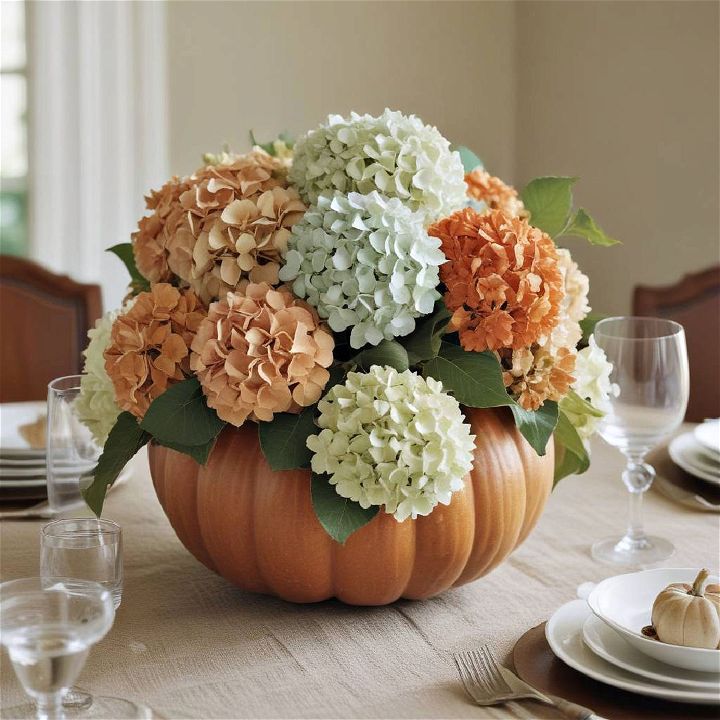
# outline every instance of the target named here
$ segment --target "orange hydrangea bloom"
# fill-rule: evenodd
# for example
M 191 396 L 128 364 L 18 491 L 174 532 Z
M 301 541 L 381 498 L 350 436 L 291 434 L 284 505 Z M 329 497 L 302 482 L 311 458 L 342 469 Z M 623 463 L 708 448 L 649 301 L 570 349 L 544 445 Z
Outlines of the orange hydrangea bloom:
M 270 421 L 277 412 L 299 413 L 301 409 L 318 401 L 330 376 L 327 369 L 332 364 L 334 343 L 332 335 L 320 321 L 313 307 L 296 297 L 285 285 L 275 289 L 264 283 L 247 283 L 241 291 L 227 293 L 224 299 L 211 304 L 207 318 L 202 323 L 192 345 L 191 366 L 201 382 L 209 406 L 215 408 L 220 418 L 236 426 L 242 425 L 247 419 Z
M 157 283 L 147 292 L 140 293 L 126 312 L 118 316 L 112 326 L 110 343 L 105 352 L 105 368 L 114 386 L 116 400 L 120 408 L 142 418 L 153 400 L 164 392 L 170 384 L 183 380 L 190 373 L 189 348 L 206 311 L 193 291 L 189 289 L 179 290 L 168 283 Z
M 505 183 L 500 179 L 491 175 L 482 168 L 478 168 L 465 175 L 468 196 L 480 202 L 484 202 L 490 211 L 501 210 L 507 215 L 526 218 L 530 215 L 525 208 L 515 188 Z
M 528 348 L 547 337 L 558 322 L 559 310 L 563 295 L 563 279 L 558 266 L 557 250 L 550 237 L 523 219 L 508 216 L 501 211 L 481 214 L 470 208 L 465 208 L 431 226 L 428 232 L 441 240 L 442 250 L 449 261 L 440 266 L 440 276 L 447 289 L 444 298 L 446 306 L 453 313 L 450 328 L 459 331 L 461 344 L 465 349 L 475 351 Z

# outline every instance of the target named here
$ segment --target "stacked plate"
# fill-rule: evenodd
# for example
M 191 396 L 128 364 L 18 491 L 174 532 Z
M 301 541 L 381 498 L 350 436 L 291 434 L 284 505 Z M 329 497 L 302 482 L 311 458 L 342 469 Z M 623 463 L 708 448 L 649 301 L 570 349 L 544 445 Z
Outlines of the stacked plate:
M 682 434 L 675 438 L 667 448 L 672 461 L 686 472 L 695 477 L 716 485 L 720 485 L 720 419 L 712 419 L 698 425 L 693 431 Z
M 47 497 L 46 460 L 43 424 L 46 412 L 46 402 L 39 402 L 0 403 L 0 501 L 29 500 L 40 500 Z
M 612 577 L 598 584 L 586 600 L 575 600 L 561 607 L 546 624 L 546 638 L 554 654 L 572 668 L 596 680 L 627 691 L 672 701 L 699 704 L 720 704 L 720 650 L 691 648 L 667 644 L 644 636 L 640 630 L 650 624 L 651 608 L 656 595 L 669 584 L 676 582 L 693 582 L 698 570 L 662 568 Z M 712 576 L 708 582 L 718 583 L 718 576 Z

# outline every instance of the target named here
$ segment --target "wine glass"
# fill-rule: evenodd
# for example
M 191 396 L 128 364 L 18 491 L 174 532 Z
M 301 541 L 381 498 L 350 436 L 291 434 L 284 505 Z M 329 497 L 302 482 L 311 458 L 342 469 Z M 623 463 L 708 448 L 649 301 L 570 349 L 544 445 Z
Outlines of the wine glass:
M 115 620 L 112 593 L 93 581 L 46 577 L 15 580 L 0 584 L 0 640 L 7 649 L 16 674 L 25 691 L 36 702 L 2 710 L 2 717 L 60 720 L 64 718 L 63 695 L 73 684 L 83 668 L 90 648 L 107 634 Z M 152 718 L 149 709 L 118 698 L 95 697 L 90 708 L 72 713 L 75 718 Z
M 679 426 L 683 420 L 689 396 L 689 370 L 684 330 L 680 324 L 667 319 L 638 317 L 612 317 L 600 321 L 594 328 L 595 342 L 605 353 L 613 368 L 610 379 L 617 389 L 616 395 L 610 398 L 609 409 L 600 422 L 599 431 L 604 440 L 625 454 L 627 462 L 622 478 L 630 494 L 628 528 L 622 539 L 612 538 L 596 542 L 592 548 L 592 556 L 601 561 L 626 565 L 643 565 L 667 559 L 675 551 L 672 542 L 645 534 L 642 521 L 642 499 L 655 477 L 655 469 L 644 461 L 645 455 Z

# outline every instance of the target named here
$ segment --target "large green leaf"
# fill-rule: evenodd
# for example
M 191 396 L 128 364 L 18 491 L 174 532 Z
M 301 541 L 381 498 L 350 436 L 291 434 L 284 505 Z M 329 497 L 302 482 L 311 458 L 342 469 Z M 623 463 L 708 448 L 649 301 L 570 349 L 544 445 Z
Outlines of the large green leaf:
M 408 369 L 409 365 L 408 354 L 406 350 L 399 342 L 384 339 L 376 346 L 367 348 L 350 360 L 350 362 L 356 365 L 361 371 L 368 371 L 372 365 L 386 366 L 390 366 L 401 372 Z
M 504 406 L 513 404 L 513 400 L 508 394 L 504 385 L 500 363 L 492 352 L 466 352 L 460 347 L 446 341 L 442 341 L 438 355 L 423 365 L 423 375 L 432 377 L 442 382 L 445 389 L 451 392 L 460 403 L 469 407 L 483 408 Z
M 583 347 L 589 345 L 589 337 L 593 334 L 595 326 L 598 322 L 606 317 L 605 315 L 594 313 L 589 313 L 584 319 L 580 321 L 580 325 L 582 332 L 582 338 L 580 343 Z
M 522 192 L 522 200 L 530 214 L 530 224 L 539 228 L 553 237 L 561 234 L 568 224 L 572 207 L 572 187 L 578 178 L 574 177 L 540 177 L 531 181 Z
M 589 468 L 590 461 L 585 447 L 575 428 L 561 408 L 554 436 L 556 443 L 555 482 L 571 474 L 582 474 Z
M 312 454 L 306 445 L 307 438 L 319 431 L 314 422 L 315 406 L 304 409 L 300 414 L 280 413 L 275 415 L 272 421 L 258 423 L 260 444 L 265 457 L 274 471 L 309 467 Z
M 560 402 L 560 408 L 565 414 L 596 417 L 601 419 L 605 414 L 596 408 L 588 401 L 579 396 L 576 392 L 571 390 Z
M 80 491 L 90 509 L 99 517 L 101 514 L 107 490 L 115 481 L 120 473 L 127 463 L 150 438 L 149 434 L 142 429 L 133 415 L 127 411 L 120 414 L 109 434 L 102 453 L 94 470 L 85 477 L 92 478 L 92 482 Z
M 183 445 L 167 442 L 162 442 L 156 441 L 158 444 L 189 456 L 201 465 L 205 465 L 217 439 L 213 438 L 202 445 Z
M 148 280 L 142 276 L 137 267 L 135 260 L 131 243 L 121 243 L 107 249 L 107 251 L 117 256 L 124 264 L 130 276 L 132 289 L 134 293 L 150 290 L 150 284 Z
M 591 244 L 601 246 L 610 246 L 620 244 L 620 241 L 609 236 L 601 229 L 590 215 L 581 207 L 576 213 L 569 225 L 562 234 L 565 235 L 586 238 Z
M 539 456 L 544 456 L 548 442 L 558 422 L 558 406 L 556 402 L 546 400 L 537 411 L 527 411 L 515 402 L 511 406 L 516 424 L 521 433 L 533 448 Z
M 161 395 L 152 402 L 140 426 L 162 444 L 168 444 L 176 446 L 185 446 L 204 445 L 216 437 L 225 424 L 213 409 L 208 407 L 198 379 L 194 377 L 172 385 Z
M 407 351 L 409 363 L 413 365 L 429 360 L 437 356 L 441 346 L 442 336 L 450 319 L 451 314 L 442 300 L 438 300 L 432 314 L 417 322 L 415 331 L 400 341 Z
M 364 510 L 358 503 L 342 497 L 336 492 L 335 487 L 331 485 L 327 476 L 313 473 L 311 487 L 313 507 L 318 520 L 329 535 L 338 542 L 343 544 L 351 534 L 369 522 L 376 515 L 379 509 L 376 505 Z
M 475 153 L 465 146 L 459 145 L 452 145 L 451 150 L 457 151 L 462 162 L 465 173 L 469 173 L 478 168 L 483 168 L 483 162 Z

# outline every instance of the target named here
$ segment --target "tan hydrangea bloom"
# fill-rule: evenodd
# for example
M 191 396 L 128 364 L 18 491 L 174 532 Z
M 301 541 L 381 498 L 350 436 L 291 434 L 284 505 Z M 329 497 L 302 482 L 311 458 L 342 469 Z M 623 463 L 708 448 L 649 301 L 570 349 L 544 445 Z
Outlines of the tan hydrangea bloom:
M 489 211 L 501 210 L 504 214 L 510 217 L 528 218 L 529 214 L 526 209 L 515 188 L 505 183 L 500 179 L 491 175 L 482 168 L 478 168 L 465 175 L 468 196 L 477 201 L 486 205 Z
M 278 273 L 282 254 L 286 248 L 291 226 L 302 217 L 306 209 L 296 190 L 288 186 L 286 167 L 281 161 L 260 150 L 255 150 L 245 155 L 221 155 L 218 164 L 208 165 L 196 172 L 179 200 L 186 216 L 168 243 L 170 269 L 192 286 L 205 303 L 224 296 L 228 292 L 243 288 L 248 282 L 278 285 Z
M 184 379 L 190 373 L 189 349 L 198 328 L 207 313 L 192 289 L 179 290 L 168 283 L 157 283 L 147 292 L 140 293 L 129 310 L 117 317 L 112 326 L 110 343 L 104 354 L 106 371 L 113 384 L 116 400 L 120 408 L 142 418 L 153 400 L 164 392 L 170 384 Z
M 151 282 L 165 282 L 172 279 L 173 271 L 168 262 L 169 246 L 186 214 L 180 203 L 180 197 L 190 186 L 187 180 L 174 177 L 159 190 L 153 191 L 145 198 L 147 209 L 154 211 L 149 215 L 141 218 L 138 224 L 138 230 L 132 234 L 132 243 L 136 265 L 141 274 Z
M 301 409 L 318 401 L 329 378 L 328 367 L 332 364 L 334 343 L 331 333 L 321 323 L 313 308 L 295 296 L 284 286 L 274 290 L 268 283 L 248 283 L 243 290 L 229 293 L 221 300 L 212 304 L 193 341 L 191 364 L 203 387 L 209 406 L 215 408 L 220 418 L 236 426 L 242 425 L 247 418 L 269 422 L 277 412 L 299 413 Z

